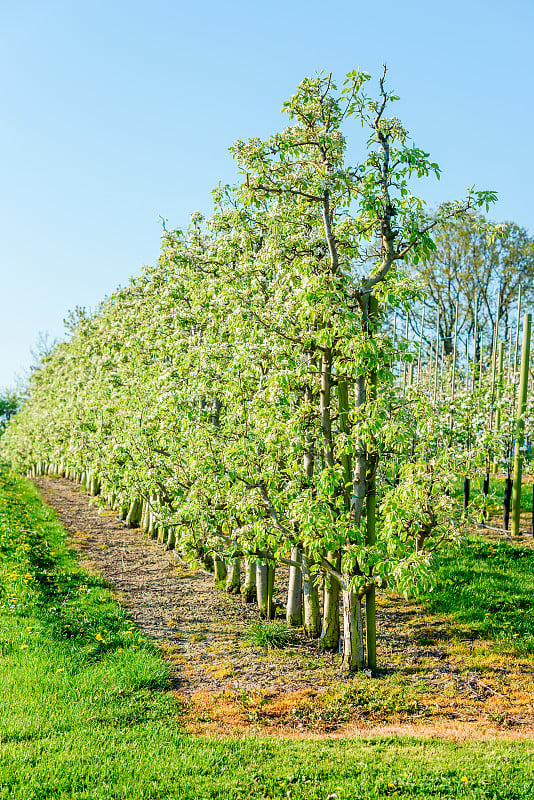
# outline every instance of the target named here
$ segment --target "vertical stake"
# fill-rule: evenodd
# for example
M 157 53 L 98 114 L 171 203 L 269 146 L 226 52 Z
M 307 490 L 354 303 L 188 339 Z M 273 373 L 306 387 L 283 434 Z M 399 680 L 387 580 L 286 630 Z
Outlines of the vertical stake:
M 454 333 L 453 342 L 453 354 L 452 377 L 451 402 L 453 402 L 455 397 L 455 380 L 456 370 L 457 348 L 458 315 L 458 299 L 456 300 L 455 317 Z
M 487 498 L 489 493 L 490 483 L 490 479 L 489 474 L 487 471 L 484 476 L 482 489 L 484 498 L 484 517 L 487 517 L 487 512 L 486 508 Z
M 434 403 L 436 403 L 437 398 L 438 376 L 439 350 L 439 327 L 440 315 L 439 308 L 437 313 L 436 334 L 436 345 L 435 364 L 434 387 Z
M 467 477 L 464 477 L 463 506 L 464 510 L 466 513 L 469 505 L 470 497 L 470 479 Z
M 503 507 L 503 529 L 507 532 L 509 528 L 510 506 L 512 497 L 512 493 L 513 483 L 509 476 L 505 480 L 504 494 Z M 513 525 L 513 519 L 512 522 Z
M 477 347 L 478 325 L 478 295 L 475 299 L 474 324 L 473 340 L 474 344 L 473 359 L 473 367 L 472 371 L 473 375 L 472 380 L 472 391 L 474 392 L 476 387 L 475 385 L 477 372 L 476 369 L 477 357 Z
M 419 343 L 419 347 L 417 369 L 417 380 L 420 381 L 421 367 L 422 348 L 423 340 L 423 334 L 425 315 L 425 306 L 423 306 L 422 316 L 421 321 L 421 326 Z
M 469 387 L 470 386 L 469 373 L 469 342 L 470 338 L 468 333 L 466 339 L 466 370 L 465 375 L 466 393 L 471 394 Z
M 524 314 L 520 375 L 520 380 L 517 413 L 514 459 L 513 500 L 512 523 L 512 535 L 520 536 L 520 510 L 522 466 L 522 451 L 525 423 L 524 415 L 526 410 L 528 386 L 530 355 L 531 323 L 531 314 Z
M 498 368 L 497 369 L 497 379 L 495 393 L 497 407 L 495 417 L 495 432 L 497 436 L 500 432 L 501 424 L 501 418 L 500 401 L 503 388 L 504 362 L 504 343 L 500 342 L 498 346 L 497 357 Z M 496 471 L 496 465 L 494 462 L 494 471 Z
M 516 327 L 516 332 L 514 353 L 513 370 L 515 376 L 517 369 L 518 343 L 519 336 L 520 316 L 522 295 L 521 286 L 519 287 L 518 298 L 517 318 Z
M 403 392 L 406 393 L 407 379 L 407 363 L 405 357 L 403 363 Z M 410 316 L 409 311 L 406 311 L 405 339 L 406 341 L 408 340 L 409 326 L 409 320 Z

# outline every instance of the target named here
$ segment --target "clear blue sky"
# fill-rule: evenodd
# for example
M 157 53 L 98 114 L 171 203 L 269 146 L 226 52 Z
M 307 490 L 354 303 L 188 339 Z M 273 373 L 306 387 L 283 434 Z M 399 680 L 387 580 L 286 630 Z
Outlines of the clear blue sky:
M 159 216 L 167 218 L 170 226 L 183 227 L 195 209 L 210 213 L 212 188 L 221 180 L 232 183 L 237 173 L 227 149 L 236 138 L 270 135 L 285 123 L 279 109 L 303 77 L 325 69 L 341 80 L 347 71 L 359 66 L 377 77 L 384 62 L 388 64 L 390 85 L 402 96 L 396 110 L 418 145 L 428 151 L 444 170 L 442 180 L 419 185 L 419 193 L 432 205 L 463 196 L 467 186 L 496 189 L 500 198 L 491 215 L 496 221 L 513 220 L 533 233 L 534 139 L 534 5 L 528 0 L 450 0 L 441 4 L 420 0 L 368 2 L 343 0 L 330 4 L 313 0 L 273 0 L 269 3 L 149 0 L 5 0 L 1 1 L 0 70 L 2 121 L 0 128 L 0 262 L 2 273 L 0 387 L 9 386 L 31 361 L 30 350 L 41 331 L 59 338 L 67 311 L 77 305 L 94 308 L 101 299 L 157 258 L 161 231 Z

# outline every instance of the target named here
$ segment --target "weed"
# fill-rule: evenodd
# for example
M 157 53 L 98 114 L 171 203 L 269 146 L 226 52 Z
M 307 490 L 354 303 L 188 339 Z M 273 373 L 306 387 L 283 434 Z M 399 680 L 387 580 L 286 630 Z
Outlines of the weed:
M 253 645 L 270 649 L 281 649 L 293 643 L 295 639 L 294 632 L 283 622 L 272 620 L 262 620 L 251 625 L 246 637 Z

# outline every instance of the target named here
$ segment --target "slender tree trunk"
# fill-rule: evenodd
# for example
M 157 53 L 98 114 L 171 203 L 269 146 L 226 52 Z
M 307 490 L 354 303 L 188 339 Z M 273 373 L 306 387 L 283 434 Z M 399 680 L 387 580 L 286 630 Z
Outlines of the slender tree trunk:
M 241 590 L 241 557 L 236 557 L 229 560 L 228 565 L 228 570 L 225 590 L 230 594 L 239 594 Z
M 366 545 L 372 549 L 376 543 L 376 481 L 377 457 L 371 458 L 368 453 L 367 458 L 366 483 Z M 376 607 L 375 588 L 372 584 L 368 589 L 365 596 L 366 614 L 366 623 L 367 661 L 368 667 L 372 670 L 376 669 Z M 377 390 L 377 377 L 376 370 L 371 370 L 369 374 L 369 385 L 367 401 L 371 403 L 376 402 Z M 369 299 L 370 335 L 374 334 L 373 327 L 377 321 L 378 305 L 376 299 L 372 295 Z M 369 580 L 372 580 L 372 568 L 369 575 Z
M 90 491 L 91 496 L 97 496 L 100 494 L 101 484 L 99 478 L 95 476 L 92 480 L 91 482 L 91 486 Z
M 320 633 L 320 618 L 318 592 L 310 574 L 305 553 L 300 553 L 303 606 L 303 626 L 307 635 L 316 638 Z M 314 472 L 314 463 L 315 455 L 311 419 L 310 419 L 306 436 L 306 449 L 304 453 L 303 462 L 306 478 L 311 482 Z M 311 418 L 313 412 L 313 392 L 311 384 L 305 386 L 304 399 L 307 411 Z M 315 370 L 315 355 L 311 349 L 307 354 L 308 360 L 308 368 L 311 376 Z
M 159 544 L 164 544 L 166 538 L 167 532 L 167 528 L 161 525 L 157 527 L 157 540 Z
M 363 636 L 363 630 L 361 601 L 355 593 L 343 589 L 344 634 L 342 667 L 345 671 L 350 672 L 358 671 L 363 669 L 365 662 Z
M 260 616 L 267 618 L 269 616 L 268 601 L 268 567 L 267 563 L 256 561 L 256 580 L 257 602 Z
M 200 554 L 200 559 L 203 564 L 204 568 L 209 572 L 214 572 L 214 561 L 212 553 L 204 548 L 203 548 Z
M 271 621 L 275 617 L 274 594 L 275 568 L 275 563 L 270 561 L 267 565 L 267 605 L 268 617 Z
M 301 627 L 303 622 L 302 605 L 302 572 L 301 567 L 290 566 L 289 575 L 289 581 L 286 612 L 286 620 L 288 624 L 293 627 Z M 291 560 L 297 562 L 301 563 L 301 553 L 299 549 L 296 545 L 292 545 L 291 550 Z
M 174 550 L 176 543 L 176 532 L 174 527 L 168 527 L 168 535 L 166 545 L 166 550 Z
M 304 630 L 308 636 L 315 638 L 320 635 L 320 615 L 318 593 L 317 588 L 314 584 L 312 577 L 309 570 L 306 556 L 303 553 L 302 558 L 303 605 L 304 611 Z
M 148 501 L 145 496 L 142 500 L 142 511 L 141 515 L 140 526 L 144 533 L 148 533 L 149 524 L 150 520 L 149 515 L 149 506 Z
M 340 628 L 339 611 L 339 605 L 340 585 L 338 580 L 329 574 L 325 574 L 324 587 L 323 620 L 321 636 L 321 644 L 324 650 L 334 652 L 338 652 L 339 648 Z M 339 553 L 330 553 L 328 560 L 333 564 L 331 565 L 339 571 L 341 567 L 341 558 Z
M 149 498 L 148 521 L 148 527 L 147 534 L 152 538 L 156 538 L 157 534 L 157 522 L 156 515 L 153 509 L 153 507 L 156 501 L 157 497 L 153 495 Z
M 254 601 L 256 597 L 256 564 L 254 559 L 248 558 L 245 561 L 245 577 L 241 592 L 245 602 L 250 603 Z
M 137 498 L 131 503 L 126 519 L 126 523 L 129 528 L 135 528 L 139 526 L 141 515 L 142 508 L 141 501 Z
M 216 555 L 214 558 L 214 565 L 215 581 L 218 585 L 222 585 L 226 578 L 227 572 L 226 565 L 223 559 Z

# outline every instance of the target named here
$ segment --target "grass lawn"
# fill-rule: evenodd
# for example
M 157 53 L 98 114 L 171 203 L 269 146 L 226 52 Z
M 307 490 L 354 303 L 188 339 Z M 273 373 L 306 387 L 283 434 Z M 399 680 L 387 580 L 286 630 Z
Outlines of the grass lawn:
M 480 637 L 496 641 L 516 655 L 534 654 L 534 548 L 503 540 L 482 539 L 478 536 L 471 537 L 462 543 L 458 550 L 440 558 L 437 589 L 431 594 L 428 603 L 432 612 L 447 613 L 460 622 L 467 623 L 472 631 Z
M 498 475 L 492 474 L 490 477 L 488 499 L 488 509 L 491 514 L 501 515 L 498 525 L 502 525 L 502 514 L 504 499 L 505 477 L 502 473 Z M 528 477 L 523 470 L 521 489 L 521 499 L 520 506 L 522 512 L 532 513 L 533 482 L 532 484 L 529 472 Z M 478 478 L 471 481 L 470 492 L 470 499 L 481 498 L 483 494 L 483 478 Z M 453 491 L 454 496 L 458 498 L 463 498 L 463 479 L 459 478 L 455 484 Z M 530 532 L 530 527 L 523 523 L 522 528 Z
M 466 743 L 409 737 L 307 740 L 283 740 L 247 738 L 221 739 L 184 735 L 181 729 L 181 707 L 172 689 L 170 675 L 157 650 L 142 636 L 102 582 L 82 571 L 69 547 L 65 531 L 29 482 L 4 473 L 0 477 L 0 798 L 70 800 L 120 798 L 226 798 L 281 798 L 293 800 L 360 800 L 383 797 L 531 799 L 534 795 L 534 742 L 470 741 Z

